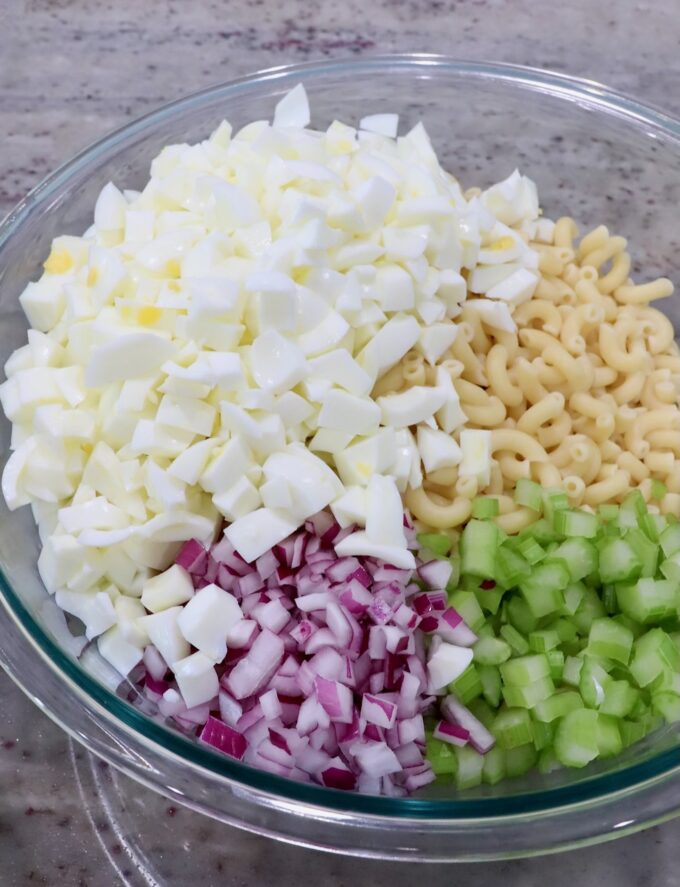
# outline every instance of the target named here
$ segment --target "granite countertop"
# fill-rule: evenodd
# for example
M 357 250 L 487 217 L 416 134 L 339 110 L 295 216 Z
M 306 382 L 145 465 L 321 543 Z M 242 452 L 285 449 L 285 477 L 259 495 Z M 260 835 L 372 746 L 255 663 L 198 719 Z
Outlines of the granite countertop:
M 55 166 L 110 129 L 178 95 L 264 67 L 313 58 L 395 51 L 426 51 L 536 65 L 601 80 L 680 115 L 679 21 L 676 0 L 624 0 L 595 7 L 590 0 L 541 5 L 530 0 L 357 0 L 278 0 L 0 0 L 0 216 Z M 0 673 L 0 884 L 8 886 L 41 884 L 104 887 L 109 885 L 188 884 L 292 887 L 302 881 L 332 887 L 389 884 L 406 887 L 422 876 L 434 887 L 458 880 L 467 887 L 525 887 L 581 885 L 675 887 L 680 884 L 680 820 L 608 845 L 540 859 L 455 867 L 406 865 L 347 859 L 287 846 L 242 833 L 180 809 L 100 765 L 73 743 Z

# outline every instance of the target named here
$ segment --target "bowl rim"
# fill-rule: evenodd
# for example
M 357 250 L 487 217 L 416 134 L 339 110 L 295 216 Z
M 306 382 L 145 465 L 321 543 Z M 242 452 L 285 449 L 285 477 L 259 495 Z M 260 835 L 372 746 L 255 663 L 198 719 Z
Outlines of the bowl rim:
M 265 799 L 285 799 L 305 809 L 388 819 L 461 825 L 577 808 L 612 801 L 621 796 L 648 790 L 660 779 L 672 779 L 680 786 L 680 750 L 673 749 L 622 770 L 591 776 L 572 784 L 509 797 L 433 800 L 380 798 L 293 782 L 244 765 L 152 721 L 102 685 L 65 653 L 42 629 L 1 571 L 0 584 L 4 607 L 16 627 L 45 664 L 85 708 L 124 732 L 127 740 L 141 749 L 152 749 L 194 771 L 219 779 L 225 785 L 251 789 Z M 680 144 L 680 120 L 594 81 L 524 66 L 482 61 L 457 60 L 440 54 L 406 53 L 300 63 L 273 67 L 220 84 L 216 84 L 161 106 L 102 137 L 43 179 L 0 223 L 0 252 L 25 220 L 54 197 L 74 173 L 102 153 L 127 142 L 162 121 L 215 100 L 258 90 L 264 83 L 280 81 L 286 89 L 297 77 L 304 82 L 325 74 L 398 70 L 425 77 L 430 72 L 446 72 L 474 81 L 498 81 L 576 103 L 582 107 L 626 119 L 644 127 L 649 138 L 664 137 Z M 36 690 L 26 690 L 60 725 L 83 741 L 75 725 L 60 722 L 58 700 L 41 698 Z M 0 662 L 21 687 L 22 677 L 7 651 L 0 651 Z M 489 812 L 490 800 L 495 810 Z

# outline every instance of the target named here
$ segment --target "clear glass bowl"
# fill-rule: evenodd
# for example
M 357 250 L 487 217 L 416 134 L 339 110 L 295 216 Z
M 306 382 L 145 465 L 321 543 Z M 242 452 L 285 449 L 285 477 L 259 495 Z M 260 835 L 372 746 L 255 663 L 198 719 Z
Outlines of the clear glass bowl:
M 586 226 L 603 223 L 630 238 L 637 272 L 649 278 L 661 273 L 680 281 L 680 249 L 677 208 L 680 204 L 680 122 L 598 85 L 536 70 L 428 56 L 402 56 L 277 68 L 211 89 L 168 105 L 100 141 L 44 181 L 9 215 L 0 229 L 0 354 L 3 360 L 26 339 L 26 322 L 16 299 L 27 282 L 35 276 L 55 234 L 80 233 L 89 225 L 96 196 L 109 179 L 129 188 L 144 184 L 150 161 L 165 143 L 200 140 L 226 116 L 236 127 L 258 118 L 270 118 L 277 99 L 301 80 L 309 93 L 315 126 L 324 127 L 336 118 L 351 122 L 369 112 L 399 111 L 402 129 L 423 119 L 444 164 L 466 185 L 485 185 L 506 176 L 517 166 L 536 180 L 547 216 L 573 215 Z M 434 787 L 412 798 L 398 800 L 350 794 L 291 782 L 244 766 L 162 726 L 115 694 L 109 668 L 95 653 L 78 662 L 54 619 L 54 609 L 35 571 L 39 544 L 28 508 L 12 515 L 0 504 L 0 662 L 43 710 L 92 751 L 146 785 L 187 806 L 228 823 L 289 841 L 339 852 L 381 857 L 442 861 L 520 856 L 601 840 L 662 820 L 680 807 L 680 743 L 677 731 L 665 728 L 620 757 L 582 771 L 562 771 L 543 778 L 537 775 L 463 793 Z M 9 423 L 1 421 L 3 451 L 8 449 Z M 669 300 L 679 329 L 678 300 Z

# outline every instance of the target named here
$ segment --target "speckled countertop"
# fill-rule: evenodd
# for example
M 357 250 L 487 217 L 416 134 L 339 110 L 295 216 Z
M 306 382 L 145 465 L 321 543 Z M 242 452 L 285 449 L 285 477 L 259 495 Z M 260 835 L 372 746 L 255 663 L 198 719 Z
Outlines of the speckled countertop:
M 620 0 L 615 4 L 595 4 L 590 0 L 538 4 L 529 0 L 349 0 L 23 0 L 0 0 L 0 215 L 53 168 L 99 135 L 173 97 L 263 67 L 312 58 L 404 50 L 429 51 L 542 66 L 604 81 L 680 115 L 680 23 L 677 0 Z M 303 881 L 333 887 L 390 884 L 407 887 L 423 876 L 434 887 L 455 881 L 468 887 L 525 886 L 677 887 L 680 883 L 680 820 L 609 845 L 536 860 L 450 868 L 356 861 L 280 845 L 241 833 L 182 810 L 96 765 L 0 674 L 0 885 L 77 885 L 99 887 L 122 884 L 188 884 L 291 887 Z

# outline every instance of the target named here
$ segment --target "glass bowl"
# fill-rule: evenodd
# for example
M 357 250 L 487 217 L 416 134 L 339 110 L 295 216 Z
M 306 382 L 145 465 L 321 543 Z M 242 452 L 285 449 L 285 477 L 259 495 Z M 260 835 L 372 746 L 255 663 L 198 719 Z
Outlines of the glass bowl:
M 547 216 L 573 215 L 587 226 L 604 223 L 631 240 L 636 271 L 649 278 L 662 274 L 680 280 L 680 249 L 677 207 L 680 203 L 680 122 L 590 82 L 524 68 L 417 55 L 279 67 L 210 89 L 161 108 L 98 142 L 45 180 L 8 216 L 0 229 L 0 355 L 4 361 L 26 338 L 26 322 L 16 299 L 27 282 L 35 276 L 55 234 L 80 233 L 90 224 L 96 194 L 110 180 L 130 189 L 144 184 L 150 161 L 165 143 L 201 140 L 226 116 L 236 127 L 258 118 L 270 118 L 277 99 L 301 80 L 309 93 L 315 126 L 326 127 L 335 117 L 351 123 L 368 112 L 399 111 L 402 129 L 423 119 L 444 165 L 466 186 L 487 185 L 508 175 L 517 166 L 536 180 Z M 191 808 L 228 823 L 280 839 L 342 853 L 419 860 L 472 860 L 527 855 L 605 839 L 659 821 L 680 808 L 680 743 L 677 731 L 665 728 L 617 758 L 586 769 L 528 777 L 462 793 L 437 786 L 406 800 L 350 794 L 293 782 L 252 769 L 168 729 L 127 702 L 107 664 L 91 650 L 79 660 L 36 571 L 38 540 L 28 508 L 12 515 L 0 504 L 0 662 L 40 708 L 89 749 L 142 783 Z M 9 423 L 1 421 L 3 451 L 9 448 Z M 680 329 L 677 300 L 668 300 Z

